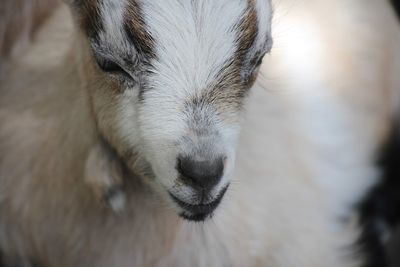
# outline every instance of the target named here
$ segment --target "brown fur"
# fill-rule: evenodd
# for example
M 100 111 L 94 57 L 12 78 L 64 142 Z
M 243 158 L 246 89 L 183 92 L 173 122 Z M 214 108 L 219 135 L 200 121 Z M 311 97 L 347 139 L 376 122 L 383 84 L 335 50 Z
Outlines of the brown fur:
M 126 12 L 125 17 L 125 29 L 130 39 L 138 50 L 143 53 L 148 57 L 155 58 L 154 47 L 154 41 L 152 37 L 146 30 L 145 22 L 141 14 L 140 6 L 139 2 L 135 1 L 129 1 Z
M 248 50 L 252 46 L 257 35 L 258 30 L 257 23 L 257 12 L 255 8 L 255 4 L 254 0 L 248 0 L 248 7 L 246 13 L 242 19 L 239 26 L 240 31 L 239 42 L 239 46 L 238 55 L 243 58 L 246 54 Z
M 98 5 L 98 0 L 85 0 L 81 2 L 72 4 L 74 10 L 77 14 L 79 23 L 85 33 L 91 38 L 96 38 L 98 31 L 102 29 L 103 26 L 101 20 L 99 12 L 100 12 Z
M 254 83 L 257 77 L 258 71 L 253 68 L 260 55 L 256 53 L 255 58 L 249 58 L 248 52 L 254 44 L 258 32 L 257 13 L 254 0 L 248 0 L 248 7 L 240 22 L 237 26 L 238 30 L 237 43 L 238 41 L 238 49 L 234 56 L 222 69 L 219 74 L 213 85 L 210 86 L 211 90 L 207 91 L 202 95 L 194 99 L 193 102 L 198 103 L 204 102 L 204 101 L 212 103 L 215 107 L 219 109 L 220 114 L 229 114 L 228 109 L 241 109 L 243 104 L 243 100 L 249 90 Z M 247 77 L 243 77 L 241 72 L 245 69 L 248 73 Z

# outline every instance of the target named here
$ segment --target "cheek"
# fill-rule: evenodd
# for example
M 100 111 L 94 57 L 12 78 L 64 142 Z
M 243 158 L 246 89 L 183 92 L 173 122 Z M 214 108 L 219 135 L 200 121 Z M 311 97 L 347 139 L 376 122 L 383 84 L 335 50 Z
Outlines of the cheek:
M 118 97 L 118 105 L 115 112 L 117 125 L 116 133 L 120 136 L 121 140 L 125 141 L 133 145 L 137 145 L 138 139 L 139 138 L 138 131 L 138 114 L 136 106 L 138 101 L 136 92 L 133 90 L 128 90 L 123 94 Z
M 230 167 L 234 164 L 237 146 L 241 128 L 239 124 L 234 124 L 225 127 L 221 130 L 222 134 L 221 142 L 222 142 L 224 147 L 225 153 L 227 156 L 227 160 L 226 164 Z
M 147 161 L 150 162 L 151 166 L 156 178 L 164 187 L 168 189 L 174 187 L 178 174 L 177 170 L 175 169 L 176 163 L 176 154 L 165 150 L 160 153 L 154 153 L 154 151 L 147 156 L 151 157 Z
M 143 100 L 138 103 L 138 118 L 140 122 L 140 130 L 143 138 L 146 142 L 156 146 L 164 144 L 171 145 L 182 136 L 185 130 L 185 117 L 182 111 L 182 105 L 178 99 L 174 99 L 166 95 L 162 97 L 152 97 L 149 93 Z
M 140 137 L 143 155 L 150 164 L 157 178 L 164 186 L 168 188 L 172 187 L 177 176 L 177 172 L 175 168 L 178 154 L 179 141 L 185 132 L 185 126 L 182 114 L 174 105 L 167 105 L 153 98 L 151 102 L 148 97 L 144 102 L 139 103 L 138 114 L 138 130 Z
M 136 108 L 137 104 L 137 90 L 129 88 L 122 93 L 116 93 L 109 89 L 112 88 L 102 88 L 102 90 L 98 90 L 98 94 L 96 95 L 94 112 L 96 117 L 98 127 L 101 133 L 112 146 L 122 155 L 135 149 L 140 142 L 140 137 L 138 133 L 138 119 L 137 121 L 138 113 Z

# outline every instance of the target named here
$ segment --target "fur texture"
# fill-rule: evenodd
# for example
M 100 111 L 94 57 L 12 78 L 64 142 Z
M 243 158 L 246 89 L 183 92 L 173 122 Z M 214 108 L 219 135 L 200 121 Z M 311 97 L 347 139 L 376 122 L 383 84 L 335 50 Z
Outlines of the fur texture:
M 40 31 L 36 39 L 26 52 L 12 59 L 0 84 L 0 247 L 6 263 L 32 266 L 32 262 L 48 267 L 206 266 L 337 267 L 358 267 L 365 263 L 365 256 L 353 247 L 361 232 L 352 208 L 378 180 L 379 172 L 374 163 L 376 153 L 388 132 L 395 113 L 400 84 L 400 54 L 398 50 L 400 29 L 390 5 L 384 1 L 310 0 L 306 1 L 282 0 L 274 2 L 275 14 L 270 32 L 271 7 L 267 1 L 139 1 L 146 34 L 151 36 L 150 56 L 129 41 L 126 31 L 126 1 L 104 0 L 98 5 L 91 1 L 69 1 L 73 16 L 65 6 L 60 7 Z M 166 187 L 188 201 L 197 201 L 194 193 L 176 180 L 175 159 L 179 152 L 208 158 L 221 153 L 229 156 L 228 169 L 214 195 L 229 182 L 230 186 L 213 217 L 203 223 L 195 224 L 178 218 L 179 209 L 168 197 Z M 93 183 L 85 179 L 93 158 L 103 163 L 103 137 L 121 159 L 125 207 L 124 212 L 117 214 L 103 204 L 93 192 Z M 270 34 L 274 40 L 274 49 L 265 58 L 254 86 L 244 94 L 236 94 L 245 87 L 252 60 L 270 49 Z M 240 26 L 252 13 L 251 7 L 257 11 L 257 36 L 253 32 L 254 41 L 238 54 L 237 45 L 245 34 Z M 104 73 L 97 65 L 110 69 L 105 60 L 116 62 L 131 79 L 117 73 Z M 220 75 L 225 75 L 219 91 L 212 90 Z M 85 7 L 91 4 L 95 14 L 85 14 Z M 224 65 L 231 58 L 232 65 Z
M 29 43 L 35 31 L 54 9 L 59 4 L 59 0 L 31 0 L 33 1 L 19 0 L 13 1 L 5 0 L 0 2 L 0 15 L 1 19 L 0 30 L 0 60 L 2 61 L 10 55 L 15 55 Z

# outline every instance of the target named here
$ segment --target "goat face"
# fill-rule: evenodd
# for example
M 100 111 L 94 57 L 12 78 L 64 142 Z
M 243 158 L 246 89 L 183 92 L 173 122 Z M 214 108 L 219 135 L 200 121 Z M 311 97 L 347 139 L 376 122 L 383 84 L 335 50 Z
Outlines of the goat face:
M 267 0 L 89 0 L 72 2 L 72 10 L 85 35 L 90 52 L 93 75 L 88 76 L 88 89 L 99 130 L 135 173 L 139 173 L 169 204 L 173 205 L 182 217 L 192 220 L 203 220 L 213 212 L 228 187 L 234 165 L 235 148 L 240 128 L 240 115 L 244 99 L 256 76 L 264 54 L 269 51 L 271 45 L 270 30 L 271 7 Z

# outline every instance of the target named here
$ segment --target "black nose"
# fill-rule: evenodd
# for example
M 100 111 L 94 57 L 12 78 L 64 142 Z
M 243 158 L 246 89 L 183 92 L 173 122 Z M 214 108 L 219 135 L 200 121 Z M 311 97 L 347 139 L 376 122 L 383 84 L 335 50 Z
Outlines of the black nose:
M 183 181 L 189 184 L 189 185 L 203 189 L 209 190 L 213 187 L 218 184 L 223 174 L 224 168 L 224 158 L 222 157 L 213 160 L 197 161 L 189 157 L 178 157 L 177 169 L 182 176 Z

